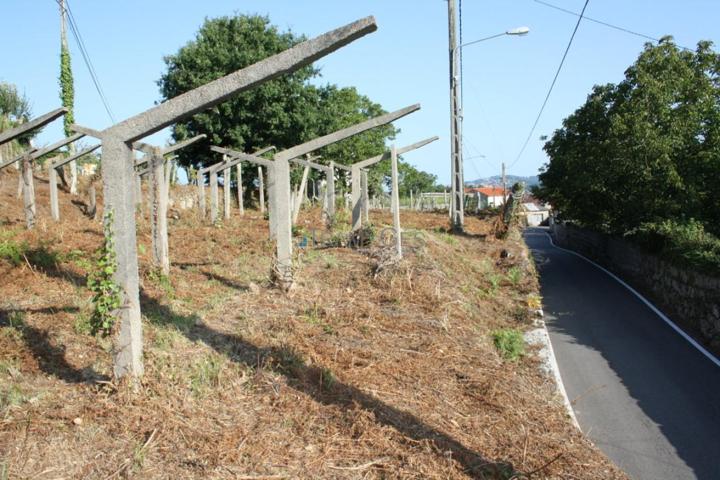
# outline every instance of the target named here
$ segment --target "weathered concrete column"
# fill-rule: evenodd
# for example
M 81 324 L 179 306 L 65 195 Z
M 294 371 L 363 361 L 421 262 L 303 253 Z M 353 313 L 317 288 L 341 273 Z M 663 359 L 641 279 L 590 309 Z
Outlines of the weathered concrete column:
M 205 189 L 205 169 L 199 169 L 197 176 L 198 199 L 199 211 L 199 215 L 201 220 L 205 218 L 207 214 L 206 208 Z
M 410 210 L 414 210 L 413 197 L 413 193 L 411 189 L 410 191 L 410 203 L 409 208 Z
M 142 213 L 142 200 L 143 202 L 142 193 L 142 178 L 138 173 L 135 177 L 135 200 L 136 208 L 141 215 Z
M 262 166 L 258 166 L 259 192 L 259 199 L 260 209 L 261 213 L 265 213 L 265 194 L 264 190 L 265 190 L 264 184 L 263 171 Z
M 57 180 L 57 170 L 53 167 L 53 163 L 60 157 L 55 157 L 49 160 L 48 178 L 49 180 L 50 202 L 51 217 L 56 222 L 60 220 L 59 210 Z
M 326 212 L 326 220 L 329 226 L 334 220 L 335 216 L 336 203 L 335 194 L 335 162 L 331 161 L 329 163 L 329 171 L 326 177 L 327 184 L 326 189 L 327 207 Z
M 113 242 L 117 260 L 117 269 L 114 275 L 114 281 L 120 287 L 122 306 L 116 313 L 117 333 L 114 339 L 114 373 L 117 378 L 127 375 L 139 376 L 143 374 L 142 352 L 142 329 L 139 299 L 139 285 L 134 197 L 127 194 L 126 188 L 133 184 L 135 174 L 132 149 L 130 144 L 113 136 L 103 137 L 102 165 L 105 205 L 105 221 L 110 230 L 110 237 Z
M 36 218 L 36 211 L 34 187 L 34 178 L 32 166 L 32 161 L 29 154 L 24 156 L 21 162 L 21 168 L 23 183 L 23 194 L 24 210 L 27 229 L 31 229 L 35 226 Z
M 244 215 L 244 202 L 242 174 L 242 164 L 238 163 L 236 166 L 237 185 L 238 205 L 239 214 L 242 216 Z
M 368 172 L 365 170 L 361 170 L 361 185 L 362 193 L 361 197 L 363 222 L 366 224 L 369 224 L 369 207 L 368 184 Z
M 209 179 L 210 187 L 210 219 L 212 224 L 216 223 L 218 219 L 219 202 L 218 185 L 218 176 L 216 171 L 212 171 L 210 174 L 210 181 Z
M 150 188 L 152 201 L 151 212 L 151 222 L 153 261 L 156 267 L 160 268 L 162 274 L 168 277 L 170 268 L 167 217 L 167 204 L 169 192 L 168 190 L 165 161 L 160 148 L 156 148 L 149 161 Z
M 391 147 L 391 170 L 392 192 L 391 191 L 393 208 L 393 224 L 395 235 L 395 242 L 396 254 L 398 258 L 402 258 L 402 245 L 400 219 L 400 207 L 399 196 L 398 175 L 397 154 L 394 144 Z
M 223 180 L 224 184 L 223 188 L 224 200 L 224 217 L 227 221 L 230 219 L 231 197 L 231 169 L 226 167 L 223 171 Z
M 92 219 L 96 219 L 97 213 L 97 207 L 96 188 L 93 182 L 88 189 L 88 208 L 87 212 L 88 216 Z

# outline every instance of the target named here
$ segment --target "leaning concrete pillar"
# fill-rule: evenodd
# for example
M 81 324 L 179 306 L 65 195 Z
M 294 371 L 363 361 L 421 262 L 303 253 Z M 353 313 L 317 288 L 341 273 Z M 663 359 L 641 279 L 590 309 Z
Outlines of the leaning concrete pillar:
M 392 192 L 391 191 L 393 208 L 393 224 L 395 236 L 395 240 L 396 254 L 398 258 L 402 258 L 402 246 L 400 220 L 400 205 L 399 198 L 398 175 L 397 154 L 394 144 L 391 148 L 391 170 Z
M 259 192 L 259 199 L 260 209 L 261 213 L 265 213 L 265 194 L 264 190 L 265 190 L 264 184 L 263 171 L 262 166 L 258 166 Z
M 55 158 L 54 158 L 49 161 L 50 167 L 48 172 L 50 195 L 50 202 L 51 216 L 54 221 L 60 221 L 59 206 L 58 198 L 57 177 L 57 171 L 53 165 Z
M 23 194 L 24 210 L 26 221 L 26 228 L 31 229 L 35 226 L 36 220 L 36 211 L 34 187 L 34 179 L 30 155 L 25 155 L 21 162 L 22 186 Z
M 244 216 L 244 202 L 243 193 L 242 170 L 242 164 L 238 163 L 236 166 L 237 185 L 238 205 L 239 214 Z
M 218 218 L 219 203 L 218 184 L 218 176 L 216 171 L 212 171 L 210 174 L 210 215 L 211 223 L 214 224 L 217 222 Z
M 310 169 L 310 166 L 305 166 L 303 172 L 302 178 L 294 203 L 293 208 L 293 212 L 292 223 L 294 226 L 297 222 L 299 214 L 303 201 L 306 196 L 306 190 L 308 177 Z

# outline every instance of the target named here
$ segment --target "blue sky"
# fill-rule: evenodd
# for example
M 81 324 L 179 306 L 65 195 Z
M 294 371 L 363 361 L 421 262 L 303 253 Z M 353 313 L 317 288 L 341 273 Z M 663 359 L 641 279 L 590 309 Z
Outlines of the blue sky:
M 437 175 L 443 183 L 449 182 L 449 124 L 447 4 L 444 0 L 321 0 L 209 1 L 70 0 L 70 5 L 116 120 L 121 120 L 149 108 L 160 98 L 156 82 L 164 69 L 163 56 L 172 53 L 194 37 L 204 18 L 241 13 L 263 13 L 282 29 L 314 36 L 370 14 L 376 17 L 379 30 L 318 61 L 325 82 L 354 87 L 391 111 L 419 102 L 423 109 L 397 122 L 402 131 L 395 143 L 400 146 L 437 134 L 441 140 L 405 156 L 411 164 Z M 465 121 L 464 128 L 466 158 L 465 180 L 499 174 L 501 161 L 510 165 L 509 174 L 533 175 L 546 160 L 539 137 L 559 127 L 563 118 L 579 107 L 594 84 L 617 82 L 642 49 L 644 39 L 586 21 L 582 23 L 550 101 L 523 157 L 515 159 L 532 125 L 574 27 L 577 18 L 529 0 L 463 0 L 463 42 L 467 42 L 519 26 L 531 27 L 527 37 L 501 37 L 464 48 Z M 58 106 L 59 16 L 56 0 L 8 0 L 2 4 L 4 48 L 0 60 L 0 80 L 13 83 L 30 98 L 36 116 Z M 586 15 L 655 37 L 672 34 L 680 45 L 692 47 L 702 38 L 720 43 L 720 3 L 716 0 L 590 0 Z M 98 129 L 111 125 L 73 39 L 69 37 L 76 83 L 76 122 Z M 62 134 L 59 121 L 39 135 L 38 145 L 53 142 Z M 585 0 L 547 0 L 566 9 L 580 12 Z M 162 144 L 168 139 L 168 132 L 160 132 L 149 140 Z

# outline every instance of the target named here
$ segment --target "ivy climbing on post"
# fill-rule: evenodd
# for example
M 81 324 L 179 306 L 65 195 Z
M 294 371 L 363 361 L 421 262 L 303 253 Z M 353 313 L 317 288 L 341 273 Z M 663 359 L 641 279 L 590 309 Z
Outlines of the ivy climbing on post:
M 120 287 L 115 283 L 113 278 L 117 268 L 114 240 L 112 233 L 113 214 L 112 210 L 107 210 L 104 221 L 104 244 L 98 251 L 94 270 L 88 277 L 87 287 L 94 294 L 92 300 L 94 308 L 90 320 L 90 330 L 93 335 L 99 334 L 105 337 L 111 333 L 115 318 L 114 312 L 121 306 Z

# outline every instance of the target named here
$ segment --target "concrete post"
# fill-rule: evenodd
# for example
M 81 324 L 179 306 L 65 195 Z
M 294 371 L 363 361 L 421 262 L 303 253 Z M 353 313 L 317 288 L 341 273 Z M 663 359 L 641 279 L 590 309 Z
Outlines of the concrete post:
M 244 214 L 244 202 L 242 174 L 242 165 L 243 164 L 239 163 L 236 165 L 237 185 L 238 205 L 239 213 L 242 217 Z
M 96 188 L 94 183 L 89 186 L 88 192 L 89 202 L 88 211 L 88 215 L 92 220 L 96 219 L 97 213 L 97 209 Z
M 116 377 L 122 377 L 128 374 L 139 376 L 143 374 L 142 353 L 142 332 L 138 286 L 139 282 L 136 244 L 137 246 L 133 196 L 126 193 L 127 186 L 133 184 L 135 172 L 131 144 L 113 136 L 103 138 L 102 170 L 105 195 L 105 211 L 112 214 L 112 222 L 109 227 L 114 243 L 118 267 L 114 275 L 114 281 L 120 288 L 123 306 L 116 312 L 117 329 L 118 333 L 114 339 L 114 373 Z
M 414 210 L 413 195 L 413 193 L 411 189 L 410 191 L 410 203 L 409 208 L 410 210 Z
M 361 177 L 361 172 L 360 167 L 354 164 L 351 171 L 351 194 L 352 216 L 352 222 L 351 229 L 354 231 L 360 229 L 362 225 L 362 207 L 361 200 L 362 196 Z
M 156 152 L 150 157 L 150 183 L 152 204 L 151 207 L 151 220 L 153 263 L 160 268 L 163 275 L 169 275 L 169 263 L 167 217 L 167 202 L 168 194 L 166 182 L 165 160 L 160 149 L 156 149 Z
M 305 166 L 303 172 L 301 182 L 297 192 L 297 195 L 294 202 L 293 214 L 292 221 L 292 225 L 296 224 L 298 219 L 300 210 L 303 202 L 306 196 L 306 190 L 308 177 L 310 169 L 310 166 Z
M 259 199 L 260 209 L 261 213 L 265 213 L 265 194 L 264 190 L 265 190 L 264 184 L 263 171 L 262 166 L 258 166 L 259 192 Z
M 210 219 L 212 224 L 216 223 L 218 219 L 219 202 L 218 185 L 218 176 L 216 171 L 212 171 L 210 174 Z
M 57 176 L 57 171 L 53 165 L 55 158 L 54 158 L 49 161 L 49 168 L 48 173 L 50 193 L 50 203 L 51 215 L 52 219 L 56 222 L 60 220 L 59 209 L 58 197 Z
M 143 200 L 142 191 L 142 179 L 140 175 L 136 173 L 135 178 L 135 201 L 136 209 L 142 217 L 142 204 Z
M 205 186 L 204 169 L 199 169 L 197 179 L 198 194 L 199 214 L 201 219 L 205 218 L 207 214 L 206 211 Z
M 223 171 L 223 178 L 224 184 L 223 188 L 224 200 L 224 219 L 229 221 L 231 214 L 230 210 L 231 198 L 231 169 L 226 167 Z
M 392 186 L 393 222 L 395 237 L 396 254 L 398 258 L 402 258 L 402 245 L 400 221 L 400 206 L 399 199 L 398 176 L 397 154 L 394 144 L 391 148 L 391 176 Z
M 335 164 L 332 160 L 329 164 L 329 171 L 326 178 L 326 199 L 327 203 L 326 214 L 326 220 L 329 225 L 334 221 L 335 215 L 336 202 L 335 195 Z
M 31 159 L 29 155 L 25 155 L 21 162 L 21 168 L 23 184 L 23 194 L 24 210 L 26 221 L 26 225 L 27 229 L 31 229 L 35 226 L 36 218 L 36 211 L 34 187 L 34 179 Z
M 368 183 L 368 172 L 365 170 L 361 170 L 361 185 L 362 193 L 361 197 L 363 222 L 366 224 L 369 224 L 369 206 Z

